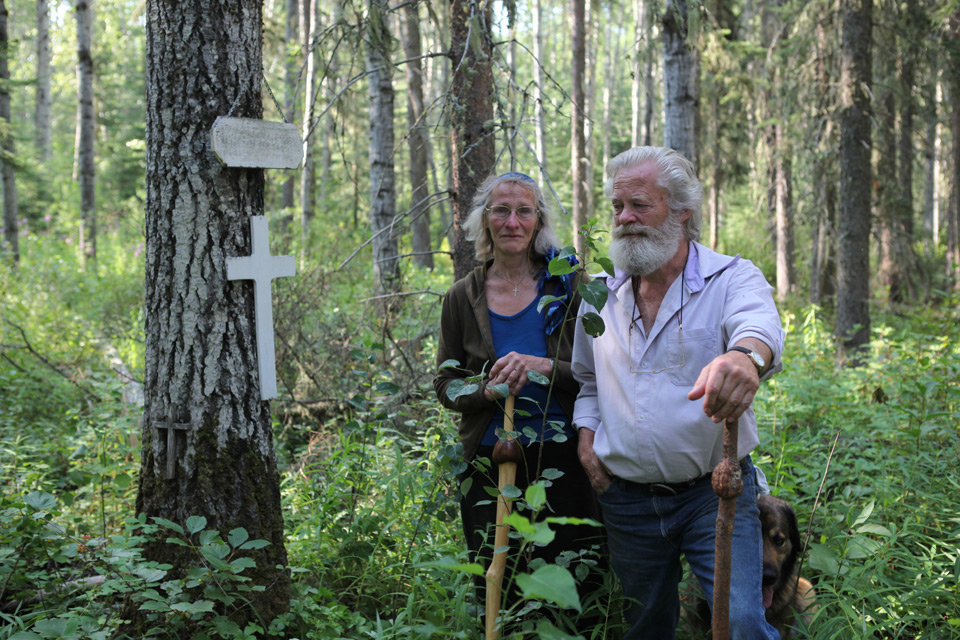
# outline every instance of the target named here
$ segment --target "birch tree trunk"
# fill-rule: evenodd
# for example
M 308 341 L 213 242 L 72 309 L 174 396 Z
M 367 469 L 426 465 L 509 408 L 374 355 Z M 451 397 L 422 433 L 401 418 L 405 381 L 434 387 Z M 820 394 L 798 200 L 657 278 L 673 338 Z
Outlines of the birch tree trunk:
M 540 184 L 545 184 L 548 163 L 546 145 L 546 123 L 544 113 L 544 88 L 545 76 L 543 67 L 544 61 L 542 15 L 542 0 L 533 0 L 533 44 L 534 66 L 534 107 L 535 111 L 536 151 L 537 160 L 539 164 L 539 172 Z
M 94 151 L 95 125 L 93 94 L 93 61 L 91 52 L 92 40 L 92 11 L 88 0 L 77 0 L 75 6 L 77 26 L 77 49 L 78 107 L 77 140 L 78 170 L 80 185 L 80 222 L 79 245 L 86 266 L 96 265 L 96 254 L 95 165 Z
M 777 302 L 785 303 L 795 287 L 794 244 L 794 213 L 792 195 L 792 147 L 787 141 L 786 127 L 781 120 L 777 125 L 777 136 L 778 152 L 776 158 L 776 215 L 777 235 L 776 254 L 777 276 Z
M 428 143 L 427 124 L 424 118 L 423 65 L 419 58 L 422 52 L 418 5 L 409 4 L 404 7 L 404 31 L 403 35 L 405 57 L 411 61 L 406 64 L 407 92 L 408 147 L 410 156 L 410 177 L 412 193 L 410 211 L 412 231 L 412 246 L 415 254 L 414 261 L 422 268 L 432 269 L 434 264 L 431 246 L 429 207 L 425 204 L 429 194 L 427 179 Z
M 14 263 L 19 262 L 19 233 L 15 171 L 13 160 L 15 156 L 15 147 L 11 117 L 11 98 L 9 90 L 9 80 L 10 76 L 8 61 L 9 46 L 8 31 L 8 12 L 4 0 L 0 0 L 0 118 L 5 124 L 2 134 L 2 156 L 0 160 L 2 167 L 3 205 L 4 253 L 9 255 Z
M 946 82 L 949 90 L 950 122 L 952 132 L 951 161 L 950 197 L 947 215 L 947 256 L 946 275 L 952 282 L 955 291 L 960 289 L 960 135 L 956 135 L 960 130 L 960 9 L 955 11 L 949 22 L 949 33 L 947 45 L 949 63 L 945 67 Z
M 41 164 L 49 160 L 51 152 L 51 59 L 50 36 L 49 32 L 50 22 L 48 0 L 37 0 L 36 6 L 37 32 L 37 74 L 35 120 L 35 144 L 38 158 Z
M 840 208 L 838 224 L 838 260 L 837 333 L 842 354 L 851 356 L 851 363 L 858 364 L 857 350 L 869 343 L 870 329 L 869 292 L 870 270 L 869 254 L 871 199 L 871 140 L 870 97 L 867 92 L 871 84 L 871 63 L 872 0 L 840 0 L 842 27 L 840 102 Z
M 931 74 L 931 79 L 926 89 L 926 108 L 923 113 L 926 125 L 925 147 L 924 196 L 924 218 L 923 216 L 925 254 L 929 255 L 933 254 L 938 243 L 939 237 L 939 169 L 939 124 L 937 103 L 939 94 L 938 81 L 939 69 L 935 64 Z
M 400 285 L 396 228 L 395 224 L 396 206 L 395 181 L 393 154 L 394 144 L 394 93 L 391 77 L 392 68 L 386 53 L 389 49 L 391 38 L 388 27 L 387 0 L 369 0 L 366 50 L 370 105 L 369 110 L 370 138 L 369 150 L 370 168 L 370 225 L 371 229 L 375 279 L 381 292 L 397 291 Z
M 662 19 L 663 56 L 665 89 L 664 94 L 664 146 L 675 149 L 689 159 L 695 167 L 699 168 L 698 146 L 700 121 L 699 117 L 700 85 L 698 55 L 695 48 L 696 31 L 691 28 L 690 16 L 696 14 L 696 10 L 689 11 L 688 0 L 667 0 L 665 13 Z
M 453 209 L 454 232 L 453 253 L 455 280 L 467 275 L 477 264 L 471 243 L 467 242 L 461 226 L 469 212 L 473 198 L 479 185 L 494 169 L 495 158 L 494 135 L 484 127 L 493 117 L 492 39 L 490 33 L 491 6 L 487 3 L 480 12 L 480 5 L 469 0 L 451 0 L 451 39 L 450 56 L 453 72 L 451 91 L 451 110 L 453 187 L 455 194 Z
M 611 142 L 613 135 L 611 128 L 613 120 L 613 107 L 615 86 L 618 79 L 618 62 L 621 54 L 622 42 L 619 29 L 611 47 L 606 47 L 607 58 L 604 76 L 603 100 L 602 135 L 603 142 L 601 171 L 606 171 L 604 170 L 612 156 Z M 619 17 L 621 24 L 626 24 L 626 9 L 622 5 Z M 607 5 L 606 9 L 609 13 L 610 19 L 610 24 L 614 24 L 614 7 Z
M 210 131 L 216 117 L 226 114 L 242 91 L 234 113 L 237 117 L 261 118 L 261 3 L 257 0 L 224 3 L 211 0 L 147 0 L 146 94 L 147 98 L 145 337 L 145 398 L 137 513 L 183 524 L 189 516 L 205 516 L 208 528 L 226 532 L 242 526 L 252 539 L 268 540 L 269 546 L 247 552 L 257 565 L 242 574 L 267 590 L 250 593 L 252 607 L 240 607 L 231 618 L 243 628 L 246 621 L 268 622 L 289 608 L 289 580 L 286 564 L 278 475 L 275 463 L 269 402 L 260 400 L 254 309 L 254 288 L 251 282 L 226 280 L 226 258 L 251 255 L 250 216 L 264 214 L 264 180 L 263 171 L 222 167 L 210 151 Z M 145 558 L 172 565 L 170 577 L 180 577 L 197 561 L 192 550 L 163 542 L 163 535 L 145 544 Z M 176 423 L 188 423 L 188 429 L 175 432 L 176 450 L 168 450 L 165 425 L 171 416 Z M 127 636 L 142 637 L 135 603 L 122 616 L 133 621 Z M 168 455 L 175 457 L 175 477 L 164 479 Z
M 585 139 L 584 154 L 583 181 L 585 200 L 585 219 L 589 219 L 594 213 L 594 187 L 595 147 L 594 124 L 596 120 L 596 75 L 599 28 L 599 0 L 586 0 L 585 10 L 587 22 L 585 38 L 585 63 L 586 69 L 585 88 L 584 141 Z
M 650 0 L 634 0 L 633 4 L 634 14 L 634 29 L 633 54 L 632 58 L 633 64 L 633 69 L 631 85 L 631 136 L 632 146 L 641 146 L 643 142 L 643 84 L 645 80 L 642 64 L 647 56 L 646 53 L 649 46 L 645 31 L 646 11 L 645 6 Z
M 292 123 L 296 121 L 297 57 L 292 53 L 300 41 L 298 36 L 299 22 L 299 0 L 286 0 L 285 39 L 286 46 L 284 107 L 286 120 Z M 293 209 L 295 200 L 295 176 L 292 171 L 283 182 L 282 190 L 281 207 L 286 210 Z
M 654 108 L 656 100 L 656 84 L 654 76 L 655 69 L 654 60 L 654 0 L 644 0 L 644 6 L 642 15 L 643 25 L 643 34 L 644 68 L 643 75 L 645 87 L 644 92 L 643 139 L 641 144 L 648 146 L 653 144 Z
M 582 263 L 588 262 L 585 241 L 580 232 L 587 220 L 586 205 L 587 207 L 585 176 L 585 139 L 584 135 L 585 107 L 584 85 L 586 33 L 588 27 L 585 20 L 585 0 L 571 0 L 572 40 L 571 140 L 572 198 L 573 241 L 575 250 L 582 255 Z
M 314 188 L 316 179 L 313 155 L 314 141 L 314 98 L 316 79 L 316 57 L 313 47 L 314 34 L 317 27 L 315 18 L 318 13 L 315 6 L 320 0 L 301 0 L 300 31 L 305 59 L 304 108 L 302 132 L 304 137 L 303 148 L 303 167 L 301 173 L 300 213 L 301 233 L 301 265 L 303 265 L 308 254 L 310 225 L 314 214 L 315 198 Z

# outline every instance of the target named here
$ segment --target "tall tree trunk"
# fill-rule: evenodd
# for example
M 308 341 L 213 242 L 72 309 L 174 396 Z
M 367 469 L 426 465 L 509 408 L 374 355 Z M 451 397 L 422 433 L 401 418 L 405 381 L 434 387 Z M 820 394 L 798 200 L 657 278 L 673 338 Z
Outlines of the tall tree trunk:
M 931 78 L 926 90 L 926 107 L 924 114 L 926 129 L 924 158 L 925 162 L 924 183 L 924 240 L 925 254 L 933 255 L 939 239 L 939 159 L 940 155 L 938 110 L 937 105 L 939 95 L 938 84 L 939 68 L 936 64 L 931 72 Z
M 643 137 L 642 144 L 646 146 L 652 145 L 653 135 L 655 92 L 656 83 L 654 76 L 654 44 L 653 37 L 655 4 L 654 0 L 644 0 L 643 17 L 643 32 L 644 68 L 643 75 L 645 88 L 644 93 Z
M 398 290 L 400 286 L 397 237 L 395 180 L 393 155 L 394 143 L 394 93 L 391 76 L 392 69 L 387 53 L 390 49 L 391 37 L 388 27 L 387 0 L 369 0 L 368 9 L 366 54 L 370 104 L 369 111 L 370 137 L 369 153 L 370 163 L 370 220 L 375 278 L 380 291 L 389 292 Z
M 897 143 L 896 134 L 896 101 L 894 93 L 896 44 L 894 33 L 880 35 L 879 64 L 883 78 L 877 78 L 878 136 L 877 185 L 877 205 L 880 228 L 879 274 L 882 287 L 887 290 L 889 303 L 902 302 L 902 279 L 901 270 L 904 253 L 899 246 L 902 235 L 896 201 L 903 189 L 896 182 L 897 171 L 896 162 Z
M 870 279 L 869 258 L 871 195 L 871 141 L 870 98 L 867 92 L 871 84 L 871 62 L 872 0 L 841 0 L 842 39 L 840 93 L 840 202 L 838 254 L 837 329 L 841 352 L 852 357 L 852 363 L 860 363 L 856 351 L 868 344 L 870 335 L 869 284 Z
M 720 192 L 722 177 L 722 167 L 724 160 L 721 156 L 721 141 L 720 94 L 719 90 L 715 90 L 712 95 L 710 104 L 712 115 L 710 124 L 712 145 L 712 178 L 710 182 L 707 201 L 709 236 L 708 242 L 711 249 L 717 250 L 718 246 L 720 219 Z
M 960 289 L 960 134 L 960 62 L 960 10 L 956 10 L 949 21 L 947 46 L 949 63 L 944 67 L 949 94 L 950 116 L 951 132 L 952 131 L 950 196 L 947 217 L 947 264 L 946 275 L 952 282 L 955 291 Z
M 432 269 L 434 264 L 431 246 L 429 207 L 425 204 L 429 194 L 427 179 L 427 147 L 429 143 L 424 111 L 423 74 L 421 60 L 413 60 L 406 65 L 407 86 L 408 146 L 410 157 L 410 177 L 412 193 L 410 211 L 412 230 L 412 245 L 415 256 L 415 263 L 423 268 Z M 407 4 L 404 9 L 404 50 L 406 59 L 420 58 L 421 54 L 421 37 L 417 4 Z
M 4 0 L 0 0 L 0 118 L 5 124 L 2 133 L 2 156 L 0 162 L 2 168 L 4 241 L 6 246 L 3 252 L 9 254 L 15 264 L 19 261 L 19 255 L 17 198 L 14 163 L 15 149 L 11 116 L 11 99 L 9 89 L 9 80 L 10 76 L 8 61 L 9 48 L 8 29 L 8 13 Z
M 89 266 L 96 265 L 96 239 L 97 235 L 95 201 L 95 160 L 94 156 L 95 122 L 93 97 L 93 61 L 91 52 L 93 23 L 91 6 L 89 0 L 77 0 L 75 5 L 77 26 L 77 63 L 79 119 L 78 124 L 78 170 L 80 185 L 80 249 L 85 263 Z
M 285 41 L 286 46 L 284 107 L 286 122 L 296 122 L 297 57 L 292 53 L 300 42 L 299 33 L 299 0 L 286 0 Z M 292 171 L 283 182 L 282 191 L 281 207 L 285 210 L 292 210 L 295 202 L 295 177 Z
M 647 14 L 646 7 L 650 0 L 633 0 L 634 16 L 634 36 L 633 45 L 631 91 L 631 136 L 632 146 L 639 146 L 643 144 L 643 131 L 642 127 L 643 111 L 643 84 L 645 80 L 643 73 L 643 66 L 649 47 L 649 43 L 646 39 L 647 35 L 645 31 Z
M 585 158 L 583 178 L 585 201 L 585 216 L 588 220 L 595 213 L 594 202 L 594 189 L 595 145 L 594 124 L 597 120 L 596 115 L 596 75 L 599 27 L 599 0 L 586 0 L 585 13 L 588 21 L 587 26 L 585 47 L 586 51 L 585 66 L 586 64 L 584 131 L 585 146 L 584 150 Z
M 37 0 L 36 6 L 37 18 L 37 76 L 35 118 L 35 143 L 37 151 L 37 156 L 41 164 L 45 163 L 49 160 L 51 152 L 51 56 L 49 27 L 50 23 L 48 0 Z
M 316 17 L 319 13 L 316 6 L 320 0 L 301 0 L 300 31 L 305 61 L 303 137 L 303 166 L 301 174 L 300 212 L 301 234 L 301 267 L 304 263 L 308 254 L 310 225 L 314 215 L 315 199 L 315 164 L 313 156 L 315 107 L 314 94 L 316 90 L 316 54 L 313 49 L 314 35 L 317 28 Z
M 583 256 L 583 262 L 587 261 L 585 240 L 579 231 L 585 226 L 587 218 L 586 205 L 587 207 L 585 176 L 585 166 L 586 162 L 584 129 L 585 113 L 585 99 L 584 86 L 586 35 L 588 27 L 585 20 L 585 0 L 571 0 L 572 39 L 571 145 L 573 241 L 575 250 Z
M 453 210 L 454 231 L 453 254 L 455 280 L 467 275 L 477 264 L 472 246 L 463 235 L 462 224 L 469 212 L 478 186 L 495 168 L 494 134 L 486 130 L 486 125 L 493 117 L 492 39 L 490 33 L 491 5 L 483 5 L 482 13 L 476 14 L 481 6 L 468 0 L 451 0 L 451 36 L 450 59 L 454 68 L 451 90 L 452 106 L 451 110 L 453 187 L 455 194 Z
M 224 532 L 243 527 L 251 538 L 270 542 L 262 549 L 245 552 L 257 565 L 244 571 L 250 586 L 263 586 L 266 591 L 249 593 L 251 607 L 241 607 L 230 617 L 243 628 L 248 621 L 267 623 L 288 609 L 289 587 L 279 487 L 272 437 L 270 402 L 262 401 L 258 375 L 253 286 L 248 282 L 227 280 L 226 258 L 251 255 L 250 216 L 262 215 L 264 206 L 263 171 L 222 167 L 210 151 L 210 130 L 216 118 L 227 113 L 239 95 L 235 116 L 261 118 L 261 3 L 257 0 L 216 3 L 206 0 L 147 0 L 146 94 L 147 98 L 145 337 L 145 400 L 137 513 L 184 524 L 189 516 L 205 516 L 207 528 Z M 164 542 L 162 534 L 143 547 L 146 559 L 171 565 L 169 578 L 181 577 L 198 562 L 193 550 Z M 136 604 L 130 604 L 122 617 L 135 621 L 127 636 L 143 637 Z M 163 427 L 170 418 L 189 427 L 175 432 L 176 449 L 167 450 L 168 434 Z M 168 455 L 175 458 L 174 478 L 164 478 Z
M 612 156 L 611 142 L 613 135 L 611 128 L 613 121 L 613 110 L 615 97 L 615 89 L 618 79 L 618 64 L 621 53 L 622 39 L 618 29 L 612 47 L 606 47 L 607 61 L 605 66 L 603 96 L 602 136 L 603 144 L 601 171 L 605 171 L 606 166 Z M 613 17 L 615 8 L 610 5 L 605 5 L 610 17 L 609 24 L 613 24 L 617 21 Z M 621 4 L 619 19 L 621 24 L 626 24 L 626 8 Z
M 776 125 L 778 149 L 776 156 L 776 208 L 777 242 L 776 247 L 777 299 L 784 304 L 794 289 L 796 281 L 794 259 L 794 210 L 792 196 L 792 148 L 787 140 L 786 127 L 782 120 Z
M 818 23 L 816 30 L 817 116 L 825 123 L 816 142 L 816 155 L 814 161 L 814 188 L 816 196 L 815 223 L 813 227 L 810 268 L 810 299 L 812 303 L 831 307 L 835 291 L 836 265 L 834 244 L 836 209 L 836 191 L 837 179 L 833 151 L 836 147 L 833 122 L 829 115 L 833 109 L 833 87 L 836 82 L 832 52 L 834 48 L 827 30 L 833 26 L 830 17 L 825 15 Z
M 665 87 L 664 96 L 664 146 L 675 149 L 690 160 L 695 167 L 699 168 L 698 146 L 700 122 L 699 114 L 700 86 L 698 56 L 694 45 L 697 36 L 689 17 L 697 13 L 688 9 L 688 0 L 667 0 L 665 13 L 662 19 L 664 56 L 663 54 Z
M 539 165 L 539 176 L 541 185 L 545 183 L 548 164 L 546 146 L 546 122 L 543 103 L 545 96 L 544 88 L 545 76 L 543 67 L 544 61 L 542 16 L 542 0 L 533 0 L 533 29 L 534 83 L 533 91 L 534 96 L 536 143 L 536 154 Z

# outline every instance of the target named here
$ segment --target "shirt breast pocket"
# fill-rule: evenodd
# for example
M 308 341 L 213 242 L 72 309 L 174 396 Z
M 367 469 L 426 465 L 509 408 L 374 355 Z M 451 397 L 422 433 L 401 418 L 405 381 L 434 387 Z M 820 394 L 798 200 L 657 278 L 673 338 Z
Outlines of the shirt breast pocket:
M 673 385 L 693 387 L 703 368 L 719 355 L 717 340 L 717 329 L 704 328 L 699 329 L 678 330 L 675 335 L 667 336 L 667 352 L 670 363 L 678 362 L 682 365 L 671 369 L 667 372 Z

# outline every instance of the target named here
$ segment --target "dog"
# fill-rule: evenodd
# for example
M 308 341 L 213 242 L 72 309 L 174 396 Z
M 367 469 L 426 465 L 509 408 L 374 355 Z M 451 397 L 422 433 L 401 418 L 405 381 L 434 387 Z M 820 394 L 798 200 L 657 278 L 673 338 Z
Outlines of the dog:
M 763 539 L 763 567 L 762 594 L 767 620 L 779 633 L 781 640 L 791 640 L 794 635 L 793 629 L 798 626 L 808 627 L 817 610 L 815 589 L 810 581 L 797 575 L 797 566 L 801 550 L 801 542 L 798 524 L 794 511 L 785 500 L 769 495 L 761 495 L 757 498 Z M 700 589 L 696 586 L 696 597 L 688 591 L 681 592 L 683 624 L 692 632 L 694 637 L 705 637 L 710 628 L 711 616 L 709 607 Z

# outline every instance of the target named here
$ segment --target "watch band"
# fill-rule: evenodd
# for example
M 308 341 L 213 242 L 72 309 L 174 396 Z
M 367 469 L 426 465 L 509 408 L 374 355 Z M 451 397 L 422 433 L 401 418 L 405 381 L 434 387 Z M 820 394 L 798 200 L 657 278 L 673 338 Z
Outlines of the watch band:
M 729 347 L 727 352 L 734 351 L 740 352 L 746 355 L 750 358 L 758 372 L 761 377 L 767 368 L 766 363 L 762 365 L 759 363 L 764 360 L 758 356 L 755 352 L 745 347 L 735 345 L 730 347 Z

